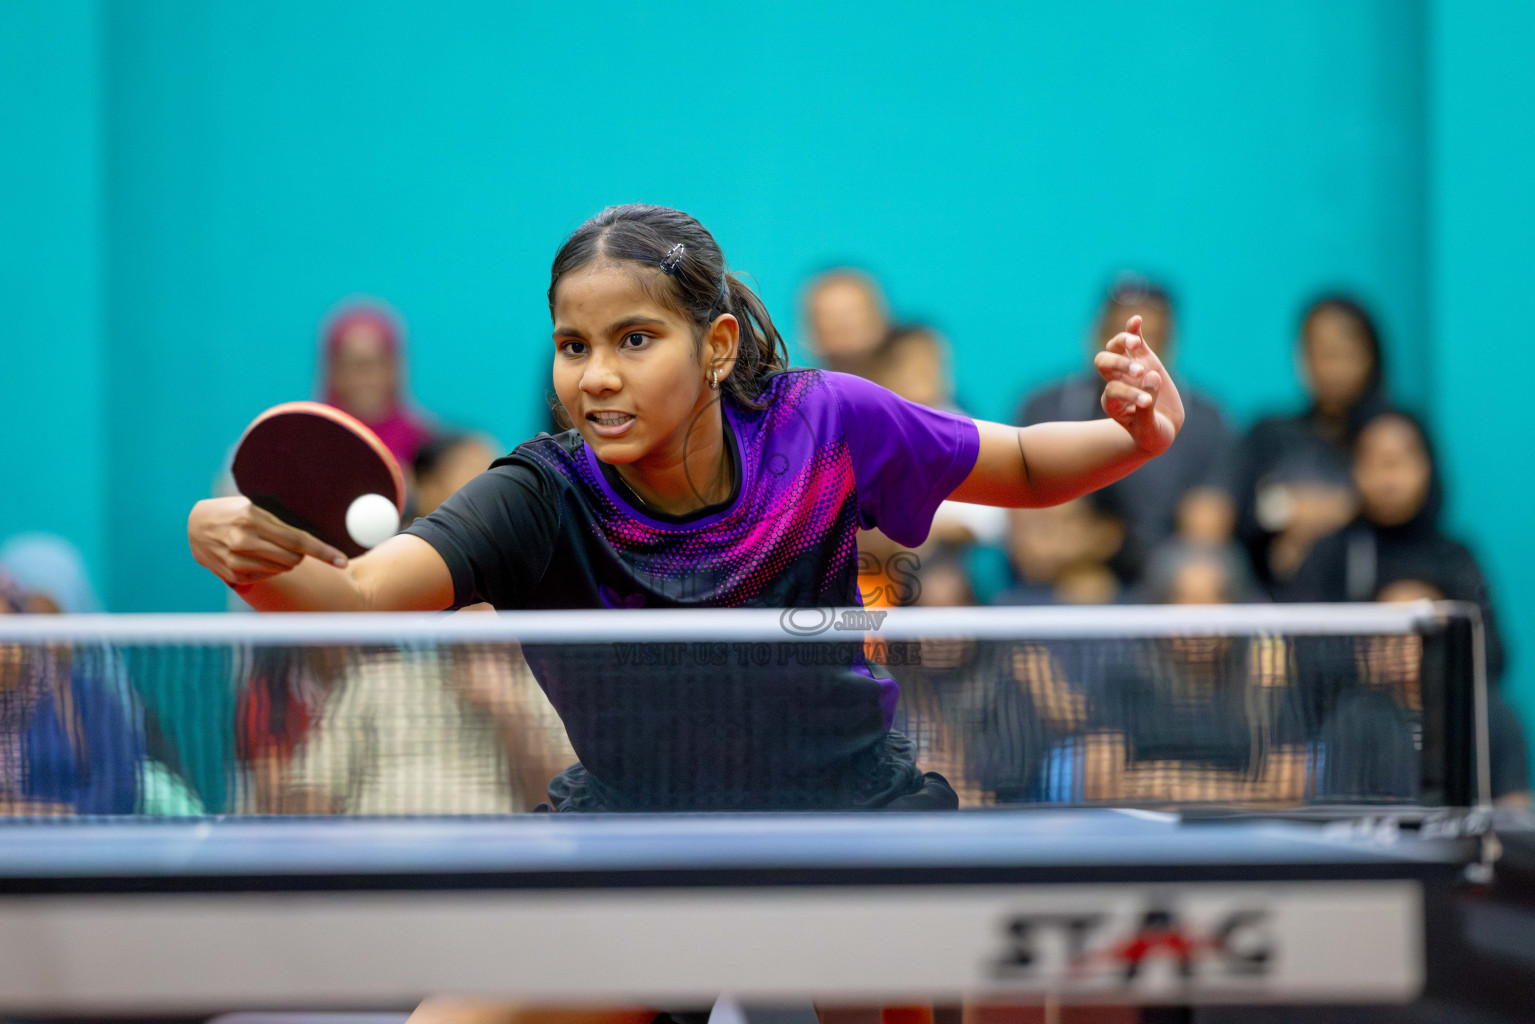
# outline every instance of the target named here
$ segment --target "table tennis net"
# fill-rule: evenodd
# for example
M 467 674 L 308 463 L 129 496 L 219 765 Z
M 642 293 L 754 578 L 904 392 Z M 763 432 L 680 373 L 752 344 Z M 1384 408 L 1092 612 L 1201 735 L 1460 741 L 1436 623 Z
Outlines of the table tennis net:
M 952 785 L 962 806 L 1076 805 L 1300 807 L 1343 803 L 1465 807 L 1477 800 L 1478 631 L 1472 610 L 1425 604 L 1412 610 L 1286 609 L 898 610 L 883 620 L 828 617 L 826 629 L 755 612 L 541 613 L 523 616 L 14 618 L 0 625 L 0 807 L 8 816 L 328 814 L 371 815 L 506 815 L 552 803 L 568 811 L 806 810 L 888 806 L 936 771 Z

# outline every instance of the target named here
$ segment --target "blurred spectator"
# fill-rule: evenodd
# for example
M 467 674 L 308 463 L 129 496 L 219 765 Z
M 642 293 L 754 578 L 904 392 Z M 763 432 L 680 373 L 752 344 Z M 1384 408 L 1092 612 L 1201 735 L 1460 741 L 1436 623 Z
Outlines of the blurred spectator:
M 1126 275 L 1109 290 L 1100 315 L 1093 346 L 1094 353 L 1122 330 L 1131 315 L 1142 315 L 1142 336 L 1176 380 L 1187 415 L 1176 444 L 1165 454 L 1103 490 L 1101 502 L 1125 524 L 1125 542 L 1113 565 L 1123 582 L 1138 580 L 1148 552 L 1178 528 L 1180 502 L 1201 502 L 1208 506 L 1210 496 L 1204 490 L 1217 466 L 1223 463 L 1234 438 L 1215 402 L 1182 380 L 1175 367 L 1175 312 L 1171 295 L 1163 286 L 1142 278 Z M 1028 396 L 1015 419 L 1024 426 L 1053 421 L 1085 421 L 1105 416 L 1099 401 L 1105 384 L 1092 368 L 1078 375 Z M 1200 507 L 1193 514 L 1206 539 L 1223 540 L 1220 509 L 1227 505 L 1217 497 L 1215 511 Z
M 1518 716 L 1497 687 L 1490 685 L 1487 694 L 1490 787 L 1493 798 L 1501 804 L 1528 807 L 1532 800 L 1529 778 L 1528 750 L 1523 728 Z M 1383 602 L 1409 602 L 1419 600 L 1446 600 L 1449 596 L 1433 584 L 1418 579 L 1402 579 L 1384 584 L 1376 599 Z M 1491 673 L 1489 665 L 1489 684 L 1498 682 Z
M 139 770 L 144 757 L 143 739 L 128 706 L 86 661 L 77 662 L 73 648 L 34 644 L 0 643 L 0 815 L 133 814 L 139 805 Z M 0 571 L 0 615 L 23 610 L 27 598 L 13 580 Z
M 1300 350 L 1303 381 L 1312 404 L 1300 414 L 1265 419 L 1257 423 L 1234 450 L 1222 484 L 1235 502 L 1236 528 L 1260 580 L 1267 585 L 1283 584 L 1298 570 L 1315 542 L 1351 521 L 1357 511 L 1348 468 L 1350 448 L 1362 425 L 1385 406 L 1383 357 L 1376 330 L 1366 310 L 1351 298 L 1332 296 L 1311 304 L 1301 324 Z
M 1048 508 L 1009 510 L 1009 556 L 1016 584 L 998 596 L 994 603 L 1004 605 L 1088 604 L 1112 603 L 1120 597 L 1120 582 L 1108 565 L 1122 545 L 1125 531 L 1122 523 L 1098 504 L 1096 495 L 1089 496 Z
M 964 806 L 1021 798 L 1028 790 L 1045 747 L 1047 731 L 1011 671 L 1014 645 L 962 636 L 946 637 L 928 636 L 904 645 L 903 657 L 889 669 L 903 688 L 897 726 L 915 743 L 919 763 L 944 775 L 951 782 Z M 957 607 L 974 605 L 976 597 L 960 551 L 939 545 L 924 560 L 913 589 L 913 602 L 923 607 Z
M 1162 636 L 1142 643 L 1099 647 L 1089 642 L 1055 643 L 1051 659 L 1035 658 L 1024 664 L 1037 707 L 1045 704 L 1037 694 L 1047 683 L 1062 692 L 1062 679 L 1084 699 L 1077 713 L 1084 728 L 1052 749 L 1040 775 L 1045 800 L 1125 802 L 1300 802 L 1308 780 L 1304 717 L 1291 682 L 1282 642 L 1273 637 Z M 1147 601 L 1161 604 L 1223 604 L 1244 594 L 1245 566 L 1239 552 L 1174 539 L 1153 555 L 1142 590 Z M 1057 695 L 1055 705 L 1070 707 Z
M 869 375 L 874 382 L 917 404 L 949 411 L 960 411 L 956 401 L 947 343 L 935 329 L 923 324 L 897 326 L 874 354 Z
M 94 814 L 195 815 L 204 812 L 201 801 L 181 777 L 174 752 L 159 729 L 157 718 L 142 707 L 119 652 L 109 648 L 33 647 L 0 644 L 0 814 Z M 27 593 L 0 568 L 0 612 L 67 613 L 88 607 L 89 582 L 68 573 L 49 573 L 54 589 L 41 595 Z M 43 543 L 18 545 L 30 565 L 33 552 L 43 554 L 34 564 L 47 568 L 70 562 L 56 557 L 74 550 Z
M 918 607 L 960 607 L 973 606 L 976 602 L 968 574 L 956 551 L 940 550 L 923 565 L 918 575 L 918 591 L 915 602 Z
M 1325 803 L 1345 803 L 1389 799 L 1411 802 L 1419 794 L 1421 771 L 1415 740 L 1415 719 L 1418 708 L 1405 708 L 1399 700 L 1397 680 L 1377 678 L 1365 672 L 1353 687 L 1335 696 L 1335 706 L 1319 731 L 1315 747 L 1315 795 Z
M 1256 585 L 1242 552 L 1233 545 L 1213 546 L 1193 542 L 1180 538 L 1172 538 L 1154 551 L 1148 561 L 1146 572 L 1138 592 L 1140 599 L 1152 604 L 1221 604 L 1250 602 L 1257 597 Z
M 1361 425 L 1354 447 L 1352 477 L 1358 492 L 1358 513 L 1347 526 L 1318 540 L 1292 578 L 1275 589 L 1276 598 L 1286 601 L 1332 602 L 1377 600 L 1384 588 L 1400 581 L 1420 581 L 1446 597 L 1476 603 L 1482 611 L 1487 630 L 1489 675 L 1500 677 L 1504 656 L 1486 580 L 1473 554 L 1466 546 L 1444 535 L 1440 522 L 1444 500 L 1443 487 L 1428 433 L 1414 417 L 1401 411 L 1382 412 Z
M 418 448 L 412 467 L 414 485 L 413 510 L 416 516 L 428 515 L 450 496 L 476 476 L 485 471 L 497 456 L 497 444 L 482 435 L 452 432 L 436 434 Z
M 353 304 L 344 307 L 327 322 L 323 335 L 322 400 L 356 417 L 373 430 L 402 466 L 409 466 L 431 432 L 409 404 L 404 383 L 403 331 L 397 318 L 377 304 Z
M 235 754 L 246 773 L 248 807 L 256 813 L 281 813 L 294 808 L 288 807 L 283 781 L 289 762 L 308 737 L 327 695 L 338 685 L 346 666 L 346 649 L 261 646 L 253 650 L 247 679 L 238 696 L 235 715 Z
M 100 612 L 102 608 L 86 572 L 83 558 L 74 546 L 62 538 L 51 534 L 33 533 L 14 536 L 0 546 L 0 569 L 4 569 L 26 595 L 26 611 L 78 614 Z
M 1458 600 L 1477 604 L 1483 618 L 1489 683 L 1495 688 L 1504 673 L 1505 653 L 1485 576 L 1470 549 L 1442 533 L 1443 488 L 1429 435 L 1420 422 L 1405 412 L 1388 410 L 1363 423 L 1355 442 L 1352 475 L 1359 497 L 1359 514 L 1348 526 L 1318 541 L 1292 579 L 1275 591 L 1282 601 L 1395 601 L 1425 598 Z M 1489 722 L 1492 734 L 1491 762 L 1495 797 L 1512 801 L 1528 800 L 1527 751 L 1517 718 L 1496 688 L 1489 690 Z
M 870 379 L 909 401 L 951 412 L 964 412 L 956 400 L 948 343 L 936 329 L 924 324 L 909 324 L 894 328 L 872 358 L 868 368 Z M 958 547 L 974 543 L 1002 545 L 1007 533 L 1006 510 L 997 507 L 945 500 L 934 515 L 930 538 L 932 543 Z M 860 548 L 883 558 L 900 549 L 896 545 L 864 536 Z
M 877 351 L 885 341 L 890 330 L 889 314 L 884 294 L 875 280 L 863 271 L 848 266 L 824 272 L 811 280 L 804 289 L 805 347 L 824 368 L 868 377 Z
M 1071 681 L 1068 688 L 1086 698 L 1083 703 L 1084 728 L 1054 746 L 1041 769 L 1040 792 L 1044 800 L 1109 802 L 1117 805 L 1156 802 L 1197 803 L 1298 802 L 1307 794 L 1308 762 L 1303 713 L 1287 675 L 1281 646 L 1272 637 L 1164 636 L 1133 646 L 1099 646 L 1089 642 L 1055 643 L 1049 661 L 1035 657 L 1031 670 Z M 1187 596 L 1203 602 L 1209 595 L 1203 582 L 1183 595 L 1171 591 L 1160 595 L 1172 601 Z
M 394 651 L 356 656 L 346 663 L 339 685 L 327 699 L 307 740 L 294 750 L 284 776 L 283 809 L 313 813 L 378 814 L 501 814 L 527 810 L 544 798 L 547 781 L 574 758 L 563 738 L 553 738 L 559 722 L 516 648 L 490 647 L 451 651 Z
M 1422 751 L 1424 639 L 1419 633 L 1388 633 L 1360 637 L 1312 636 L 1290 638 L 1298 682 L 1314 720 L 1320 718 L 1314 745 L 1315 796 L 1321 801 L 1336 803 L 1378 800 L 1414 801 L 1420 798 L 1423 775 Z

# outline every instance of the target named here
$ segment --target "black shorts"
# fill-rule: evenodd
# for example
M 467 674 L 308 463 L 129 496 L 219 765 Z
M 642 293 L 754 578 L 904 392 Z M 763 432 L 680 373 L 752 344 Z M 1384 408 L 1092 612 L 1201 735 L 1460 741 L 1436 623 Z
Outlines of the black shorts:
M 893 729 L 872 745 L 810 779 L 777 780 L 756 790 L 733 793 L 688 791 L 659 794 L 628 794 L 608 785 L 577 763 L 553 778 L 548 787 L 551 809 L 560 812 L 591 813 L 622 812 L 797 810 L 896 810 L 901 811 L 956 810 L 958 797 L 942 774 L 922 771 L 916 766 L 912 740 Z

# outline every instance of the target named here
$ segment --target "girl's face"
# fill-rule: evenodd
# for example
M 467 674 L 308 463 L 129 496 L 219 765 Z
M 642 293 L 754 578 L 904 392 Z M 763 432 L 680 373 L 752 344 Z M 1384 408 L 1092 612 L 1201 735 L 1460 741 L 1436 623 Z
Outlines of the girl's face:
M 1353 318 L 1337 310 L 1324 308 L 1310 317 L 1304 327 L 1303 352 L 1305 379 L 1313 398 L 1324 413 L 1339 415 L 1347 411 L 1364 392 L 1374 368 L 1373 354 Z
M 735 352 L 737 322 L 728 314 L 717 318 L 700 343 L 690 320 L 656 301 L 637 275 L 661 271 L 609 263 L 589 265 L 560 279 L 553 304 L 555 359 L 552 378 L 557 396 L 585 441 L 605 463 L 623 465 L 658 457 L 670 461 L 682 459 L 690 430 L 703 422 L 701 414 L 720 393 L 707 387 L 708 372 L 718 367 L 721 383 L 728 374 Z
M 361 322 L 350 326 L 338 341 L 330 366 L 330 383 L 339 404 L 344 410 L 366 422 L 375 422 L 387 415 L 394 402 L 397 384 L 394 358 L 386 338 L 375 324 Z
M 1430 460 L 1416 429 L 1405 421 L 1394 417 L 1383 417 L 1372 422 L 1361 432 L 1354 462 L 1354 477 L 1365 515 L 1371 522 L 1381 526 L 1398 526 L 1411 520 L 1423 506 L 1428 494 L 1432 472 Z

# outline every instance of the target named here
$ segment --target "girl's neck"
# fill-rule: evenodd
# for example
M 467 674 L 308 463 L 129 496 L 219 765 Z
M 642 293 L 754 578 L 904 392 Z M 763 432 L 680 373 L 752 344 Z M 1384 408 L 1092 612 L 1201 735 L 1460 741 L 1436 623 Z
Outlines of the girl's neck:
M 728 500 L 733 490 L 732 461 L 726 447 L 721 403 L 712 402 L 689 419 L 689 423 L 661 450 L 639 461 L 614 467 L 623 481 L 647 509 L 675 516 L 684 515 Z

